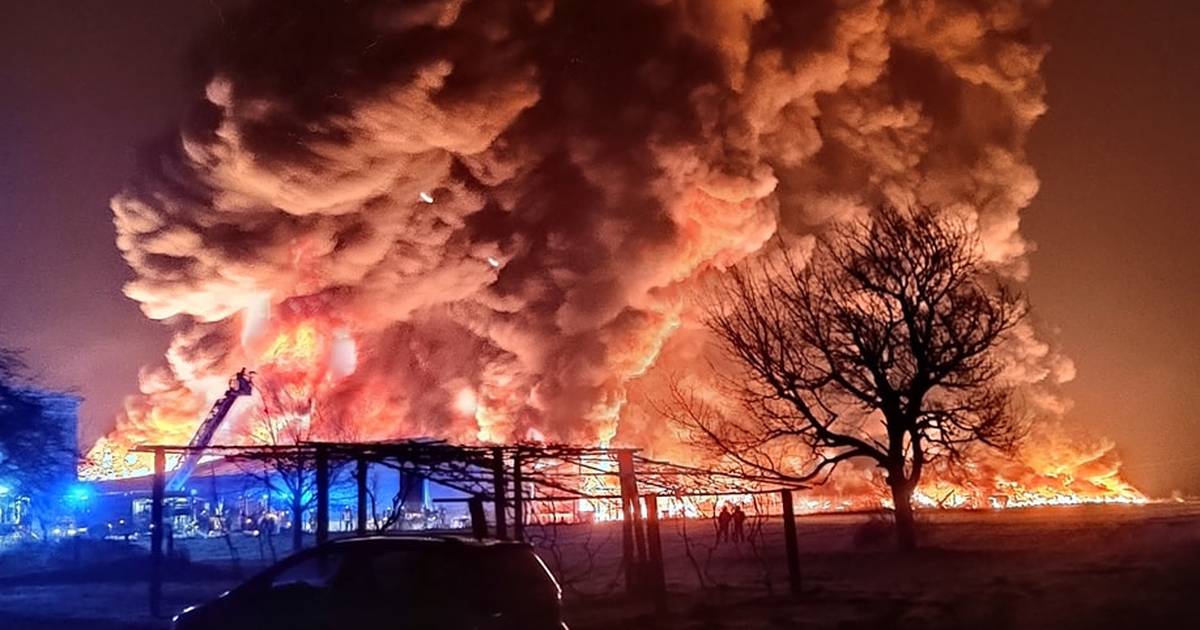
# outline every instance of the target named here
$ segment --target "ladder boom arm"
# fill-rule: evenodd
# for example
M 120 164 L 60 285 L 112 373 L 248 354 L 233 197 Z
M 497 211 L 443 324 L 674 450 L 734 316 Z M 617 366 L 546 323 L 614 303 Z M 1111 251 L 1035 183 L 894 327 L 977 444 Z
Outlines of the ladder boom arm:
M 247 373 L 246 369 L 242 369 L 231 381 L 229 389 L 225 393 L 214 405 L 189 442 L 189 449 L 185 454 L 166 485 L 168 491 L 181 491 L 203 455 L 203 448 L 208 446 L 220 426 L 238 398 L 252 394 L 251 373 Z

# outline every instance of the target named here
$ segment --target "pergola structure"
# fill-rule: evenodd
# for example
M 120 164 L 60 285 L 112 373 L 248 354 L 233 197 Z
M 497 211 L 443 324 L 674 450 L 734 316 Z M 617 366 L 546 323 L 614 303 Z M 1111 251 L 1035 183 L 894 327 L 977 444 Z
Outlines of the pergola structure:
M 353 465 L 353 477 L 357 487 L 357 534 L 367 534 L 367 471 L 371 465 L 381 465 L 431 481 L 466 494 L 473 536 L 524 541 L 528 506 L 535 501 L 618 500 L 623 524 L 622 558 L 627 589 L 649 593 L 660 604 L 666 600 L 659 526 L 658 498 L 758 494 L 781 495 L 792 589 L 799 591 L 799 562 L 791 491 L 805 486 L 764 488 L 763 480 L 748 476 L 679 465 L 642 456 L 637 448 L 612 448 L 529 443 L 506 445 L 460 445 L 438 440 L 419 439 L 382 442 L 303 442 L 291 445 L 205 446 L 146 445 L 135 450 L 155 455 L 151 511 L 151 609 L 156 615 L 160 609 L 163 556 L 163 504 L 168 477 L 167 456 L 214 456 L 269 465 L 285 462 L 313 471 L 316 508 L 316 543 L 329 540 L 329 506 L 331 470 L 339 466 Z M 485 517 L 484 502 L 493 503 L 494 521 L 490 529 Z M 526 489 L 543 489 L 537 496 L 527 496 Z M 587 483 L 604 477 L 617 483 Z

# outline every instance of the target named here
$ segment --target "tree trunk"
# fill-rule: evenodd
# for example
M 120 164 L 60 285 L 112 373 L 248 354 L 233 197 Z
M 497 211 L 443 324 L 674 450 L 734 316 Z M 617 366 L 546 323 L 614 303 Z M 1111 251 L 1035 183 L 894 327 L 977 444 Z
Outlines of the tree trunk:
M 896 538 L 898 550 L 903 551 L 913 551 L 916 547 L 916 537 L 914 517 L 911 499 L 913 484 L 902 482 L 891 484 L 895 513 Z

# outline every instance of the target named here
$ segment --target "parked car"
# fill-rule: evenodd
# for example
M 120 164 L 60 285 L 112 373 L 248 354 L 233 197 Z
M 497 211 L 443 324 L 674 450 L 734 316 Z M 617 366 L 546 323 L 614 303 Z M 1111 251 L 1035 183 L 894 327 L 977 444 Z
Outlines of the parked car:
M 173 621 L 173 630 L 347 630 L 360 628 L 398 630 L 566 630 L 561 618 L 561 587 L 528 544 L 498 541 L 479 541 L 454 537 L 366 537 L 335 540 L 294 554 L 212 601 L 183 610 Z

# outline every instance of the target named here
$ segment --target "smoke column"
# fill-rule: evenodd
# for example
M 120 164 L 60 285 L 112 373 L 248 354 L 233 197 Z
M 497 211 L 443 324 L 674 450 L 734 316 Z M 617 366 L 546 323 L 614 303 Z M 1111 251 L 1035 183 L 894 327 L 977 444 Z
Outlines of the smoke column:
M 704 341 L 688 296 L 702 279 L 761 251 L 777 233 L 799 242 L 828 223 L 861 217 L 879 201 L 939 205 L 976 225 L 988 259 L 1016 280 L 1024 277 L 1030 244 L 1019 234 L 1020 213 L 1039 188 L 1023 149 L 1029 130 L 1045 109 L 1039 65 L 1046 50 L 1031 38 L 1030 21 L 1044 2 L 943 0 L 586 0 L 327 1 L 266 0 L 226 19 L 204 46 L 211 74 L 190 120 L 112 203 L 119 247 L 137 277 L 125 289 L 147 315 L 178 330 L 163 365 L 147 368 L 115 431 L 92 451 L 117 466 L 130 443 L 185 443 L 228 377 L 241 366 L 260 367 L 279 388 L 305 380 L 289 411 L 365 440 L 426 434 L 468 440 L 655 441 L 667 431 L 632 392 L 651 388 L 662 372 L 694 359 Z M 1072 367 L 1028 330 L 1011 347 L 1015 377 L 1036 391 L 1071 377 Z

